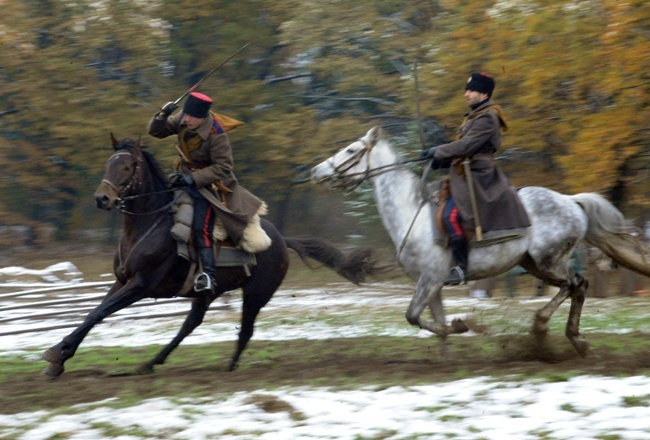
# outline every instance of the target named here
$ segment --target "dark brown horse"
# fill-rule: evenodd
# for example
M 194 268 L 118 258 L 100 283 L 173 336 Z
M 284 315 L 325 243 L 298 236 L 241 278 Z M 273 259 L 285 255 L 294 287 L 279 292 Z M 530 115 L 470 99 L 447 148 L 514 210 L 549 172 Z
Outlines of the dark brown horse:
M 189 274 L 191 262 L 177 255 L 177 243 L 169 233 L 173 223 L 171 208 L 173 196 L 166 176 L 152 154 L 143 150 L 139 141 L 125 139 L 119 142 L 111 135 L 114 153 L 107 161 L 104 177 L 95 194 L 98 207 L 102 209 L 118 208 L 124 215 L 124 229 L 114 261 L 114 272 L 117 278 L 100 305 L 95 308 L 76 329 L 57 344 L 45 351 L 42 358 L 49 363 L 44 373 L 55 378 L 63 373 L 65 360 L 71 358 L 89 331 L 106 317 L 144 298 L 170 298 L 178 295 Z M 210 303 L 225 292 L 241 288 L 243 292 L 241 327 L 235 352 L 229 364 L 229 370 L 234 370 L 242 353 L 253 335 L 255 318 L 282 283 L 289 266 L 288 248 L 294 249 L 303 260 L 308 257 L 324 264 L 357 285 L 375 270 L 375 254 L 372 248 L 359 248 L 348 256 L 323 240 L 311 238 L 284 238 L 271 223 L 263 219 L 261 225 L 273 242 L 270 248 L 256 255 L 257 264 L 247 274 L 243 267 L 218 268 L 217 291 L 189 292 L 192 298 L 190 311 L 177 336 L 152 359 L 138 368 L 138 373 L 152 373 L 155 365 L 163 364 L 170 353 L 201 323 Z

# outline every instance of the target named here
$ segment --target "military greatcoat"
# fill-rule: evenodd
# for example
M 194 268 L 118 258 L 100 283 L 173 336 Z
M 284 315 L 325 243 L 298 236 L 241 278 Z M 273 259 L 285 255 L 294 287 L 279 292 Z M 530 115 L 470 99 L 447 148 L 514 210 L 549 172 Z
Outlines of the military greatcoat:
M 444 162 L 451 160 L 450 175 L 450 192 L 460 212 L 463 222 L 463 228 L 474 231 L 475 225 L 467 181 L 463 171 L 462 163 L 467 157 L 470 161 L 470 166 L 476 194 L 480 224 L 484 232 L 527 227 L 530 226 L 530 220 L 516 192 L 505 175 L 494 162 L 493 155 L 501 145 L 501 130 L 507 130 L 507 124 L 502 110 L 489 99 L 468 113 L 460 129 L 458 140 L 436 147 L 434 158 L 438 161 Z
M 189 129 L 180 112 L 168 117 L 160 112 L 152 118 L 147 127 L 148 134 L 158 138 L 163 138 L 174 134 L 178 135 L 178 143 L 176 147 L 181 157 L 174 168 L 186 174 L 191 173 L 197 188 L 215 206 L 217 217 L 223 224 L 230 237 L 237 243 L 241 240 L 243 232 L 253 215 L 257 213 L 263 202 L 239 185 L 233 171 L 234 163 L 231 146 L 226 133 L 219 134 L 214 121 L 211 117 L 207 117 L 200 126 L 193 130 Z

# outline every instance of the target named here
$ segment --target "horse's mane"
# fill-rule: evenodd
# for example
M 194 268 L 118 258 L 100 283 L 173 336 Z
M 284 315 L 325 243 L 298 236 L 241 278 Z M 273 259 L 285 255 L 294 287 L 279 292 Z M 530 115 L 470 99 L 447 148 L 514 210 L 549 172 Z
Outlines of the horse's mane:
M 118 142 L 114 147 L 116 151 L 121 150 L 129 150 L 132 154 L 137 155 L 139 150 L 144 160 L 147 164 L 152 173 L 152 175 L 156 181 L 156 186 L 161 186 L 166 187 L 168 183 L 167 175 L 160 164 L 151 152 L 145 150 L 146 146 L 130 138 L 125 138 Z

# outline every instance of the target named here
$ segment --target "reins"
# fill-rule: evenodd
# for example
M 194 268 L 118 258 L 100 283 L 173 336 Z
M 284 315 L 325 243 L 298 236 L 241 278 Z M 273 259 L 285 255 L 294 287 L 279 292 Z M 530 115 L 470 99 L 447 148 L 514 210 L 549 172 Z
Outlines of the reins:
M 423 196 L 422 201 L 419 206 L 404 237 L 403 238 L 398 251 L 397 255 L 398 259 L 406 243 L 417 218 L 422 209 L 427 202 L 426 182 L 426 178 L 431 166 L 433 159 L 428 159 L 424 166 L 421 177 L 419 182 L 420 190 Z
M 116 210 L 121 213 L 126 215 L 139 216 L 146 216 L 154 214 L 159 213 L 168 209 L 173 205 L 173 200 L 167 204 L 159 208 L 149 212 L 143 213 L 138 213 L 126 210 L 124 207 L 124 203 L 123 199 L 118 199 L 115 206 Z
M 359 141 L 364 145 L 363 149 L 359 151 L 337 166 L 332 164 L 333 156 L 329 162 L 334 172 L 330 175 L 318 181 L 318 183 L 328 182 L 332 188 L 342 188 L 349 192 L 357 188 L 366 180 L 401 168 L 408 164 L 418 162 L 426 161 L 419 183 L 419 185 L 423 198 L 411 222 L 407 231 L 400 244 L 398 251 L 398 258 L 401 253 L 406 243 L 418 216 L 422 209 L 427 204 L 426 189 L 426 178 L 433 159 L 424 159 L 420 158 L 407 160 L 374 168 L 367 167 L 364 172 L 351 173 L 344 176 L 342 174 L 347 172 L 359 163 L 362 157 L 370 152 L 377 142 L 376 140 L 371 144 L 360 138 Z M 357 177 L 362 175 L 362 178 L 351 183 L 352 177 Z
M 164 217 L 159 217 L 157 221 L 149 228 L 145 234 L 143 234 L 133 246 L 128 254 L 125 259 L 122 259 L 122 241 L 120 240 L 118 247 L 118 255 L 121 271 L 125 275 L 126 275 L 125 271 L 126 263 L 135 250 L 144 240 L 148 236 L 159 226 L 162 221 Z

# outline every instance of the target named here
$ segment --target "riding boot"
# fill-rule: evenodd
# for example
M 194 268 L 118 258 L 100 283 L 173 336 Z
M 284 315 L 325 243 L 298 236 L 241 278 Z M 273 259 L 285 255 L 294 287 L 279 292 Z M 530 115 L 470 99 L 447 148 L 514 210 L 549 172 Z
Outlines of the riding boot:
M 198 292 L 205 290 L 215 290 L 217 284 L 216 279 L 217 272 L 215 266 L 215 262 L 213 250 L 212 248 L 198 248 L 198 252 L 203 270 L 204 271 L 196 276 L 194 282 L 194 290 Z
M 467 275 L 469 247 L 465 237 L 455 237 L 450 240 L 453 256 L 457 264 L 452 268 L 448 277 L 445 282 L 446 285 L 452 285 L 467 284 L 466 273 Z

